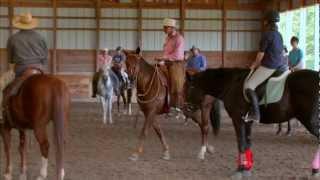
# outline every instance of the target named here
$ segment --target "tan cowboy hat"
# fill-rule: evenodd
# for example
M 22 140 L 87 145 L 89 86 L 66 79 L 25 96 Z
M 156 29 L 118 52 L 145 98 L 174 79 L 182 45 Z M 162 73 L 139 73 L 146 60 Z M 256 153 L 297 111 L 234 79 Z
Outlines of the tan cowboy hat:
M 174 27 L 176 27 L 176 20 L 175 19 L 165 18 L 163 21 L 163 26 Z
M 32 17 L 31 13 L 24 13 L 26 14 L 22 14 L 14 17 L 12 21 L 12 24 L 15 28 L 27 30 L 36 28 L 38 25 L 38 20 Z
M 107 52 L 110 50 L 108 48 L 104 48 L 104 49 L 101 50 Z

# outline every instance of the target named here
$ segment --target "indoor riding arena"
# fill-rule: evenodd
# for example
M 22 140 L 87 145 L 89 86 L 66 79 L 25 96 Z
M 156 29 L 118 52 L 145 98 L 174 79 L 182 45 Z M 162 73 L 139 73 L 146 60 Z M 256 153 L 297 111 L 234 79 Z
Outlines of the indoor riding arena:
M 24 29 L 17 28 L 16 18 L 28 16 L 39 21 L 33 29 L 43 37 L 49 52 L 47 60 L 43 67 L 43 74 L 29 75 L 19 86 L 19 90 L 8 100 L 8 104 L 2 102 L 2 116 L 0 120 L 0 157 L 0 180 L 169 180 L 227 180 L 231 179 L 270 180 L 303 180 L 320 179 L 320 160 L 318 103 L 301 103 L 307 99 L 317 102 L 318 94 L 298 96 L 306 92 L 319 92 L 319 81 L 310 81 L 300 76 L 303 72 L 315 75 L 319 72 L 320 30 L 320 0 L 0 0 L 0 89 L 3 91 L 8 84 L 11 65 L 18 52 L 17 48 L 9 48 L 8 39 Z M 210 87 L 223 87 L 224 81 L 215 82 L 214 78 L 206 77 L 205 85 L 211 86 L 201 92 L 202 98 L 197 107 L 199 125 L 188 115 L 184 116 L 182 112 L 172 113 L 168 111 L 159 115 L 147 116 L 154 112 L 149 108 L 157 108 L 159 103 L 166 107 L 168 98 L 164 95 L 172 85 L 163 85 L 173 81 L 164 78 L 160 63 L 156 65 L 157 59 L 167 52 L 166 43 L 173 43 L 171 47 L 174 52 L 177 42 L 172 42 L 175 38 L 166 35 L 168 27 L 174 30 L 184 42 L 185 62 L 193 58 L 195 49 L 206 59 L 207 71 L 196 73 L 191 83 L 196 87 L 200 78 L 218 69 L 220 78 L 229 76 L 223 69 L 239 71 L 248 70 L 259 56 L 265 35 L 265 13 L 270 12 L 279 12 L 280 21 L 276 23 L 278 27 L 275 31 L 282 35 L 281 54 L 289 59 L 289 66 L 295 50 L 291 39 L 296 36 L 299 50 L 302 56 L 299 61 L 302 70 L 290 69 L 287 81 L 283 81 L 283 98 L 294 98 L 279 106 L 280 99 L 277 108 L 286 114 L 297 112 L 297 118 L 290 118 L 290 129 L 287 122 L 283 122 L 281 133 L 279 129 L 279 123 L 275 123 L 280 113 L 270 113 L 260 120 L 268 124 L 246 120 L 248 109 L 238 121 L 233 115 L 251 104 L 243 96 L 241 88 L 232 88 L 216 98 Z M 132 91 L 132 105 L 125 106 L 121 97 L 118 110 L 115 86 L 109 91 L 113 93 L 111 116 L 105 115 L 104 98 L 93 98 L 92 82 L 95 73 L 105 71 L 99 68 L 103 52 L 110 54 L 113 63 L 116 56 L 121 57 L 126 55 L 120 72 L 128 75 L 128 85 L 123 81 L 126 92 Z M 43 146 L 39 146 L 39 136 L 35 133 L 43 123 L 34 118 L 27 129 L 24 144 L 27 150 L 22 150 L 19 134 L 28 120 L 31 109 L 41 109 L 37 115 L 49 112 L 46 118 L 53 121 L 48 123 L 49 155 L 48 160 L 43 154 Z M 147 76 L 139 62 L 143 60 L 147 63 L 146 67 L 155 69 L 153 78 L 146 85 L 146 91 L 141 91 L 139 80 Z M 41 86 L 31 85 L 33 76 L 52 78 Z M 7 155 L 6 131 L 9 126 L 13 128 L 11 132 L 10 162 Z M 37 89 L 37 93 L 20 99 L 28 87 Z M 152 91 L 154 82 L 161 85 L 150 99 L 143 99 Z M 59 109 L 70 108 L 70 112 L 65 115 L 55 116 Z M 19 117 L 25 121 L 23 126 L 18 125 L 18 110 L 25 108 Z M 48 103 L 36 106 L 34 102 L 40 98 L 47 99 Z M 65 96 L 57 93 L 58 86 L 65 87 Z M 290 81 L 308 83 L 304 85 L 290 86 Z M 232 96 L 231 100 L 225 97 L 239 89 L 238 96 Z M 205 102 L 207 98 L 211 100 L 208 115 Z M 241 77 L 237 76 L 228 80 L 240 83 Z M 67 98 L 70 94 L 70 103 L 54 103 L 56 95 L 60 97 L 56 102 L 69 102 Z M 57 116 L 65 120 L 65 123 L 55 123 Z M 248 134 L 247 124 L 252 125 L 252 135 Z M 259 107 L 263 109 L 273 105 L 265 103 Z M 202 135 L 209 128 L 208 139 Z M 53 83 L 47 88 L 43 88 L 52 81 L 61 83 Z M 303 122 L 298 117 L 309 117 Z M 139 60 L 133 67 L 129 63 Z M 58 167 L 59 158 L 64 165 Z M 52 92 L 47 97 L 45 91 Z M 27 43 L 20 46 L 33 46 Z M 292 88 L 288 94 L 286 88 Z M 111 74 L 102 73 L 103 77 Z M 222 121 L 217 123 L 217 116 Z M 25 152 L 26 158 L 20 157 Z M 138 46 L 141 51 L 136 53 Z M 122 80 L 118 78 L 120 85 Z

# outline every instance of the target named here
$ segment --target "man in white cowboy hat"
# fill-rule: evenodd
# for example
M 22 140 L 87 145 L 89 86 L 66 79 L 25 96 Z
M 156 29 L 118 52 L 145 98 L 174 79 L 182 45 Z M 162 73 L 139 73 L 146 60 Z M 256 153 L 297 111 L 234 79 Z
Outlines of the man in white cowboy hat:
M 109 49 L 107 48 L 105 48 L 101 50 L 100 53 L 97 58 L 97 63 L 98 67 L 97 69 L 98 71 L 102 70 L 105 66 L 111 66 L 112 58 L 109 54 Z M 99 74 L 100 73 L 96 72 L 93 77 L 92 86 L 92 98 L 95 98 L 96 96 L 97 90 L 97 86 L 99 75 Z
M 10 84 L 8 94 L 4 95 L 3 102 L 5 106 L 9 97 L 17 93 L 20 86 L 24 80 L 23 74 L 25 70 L 29 68 L 33 68 L 42 69 L 42 66 L 47 63 L 48 57 L 48 50 L 47 45 L 43 37 L 38 33 L 34 30 L 38 25 L 38 20 L 32 17 L 31 13 L 26 13 L 14 17 L 12 21 L 12 25 L 19 30 L 19 31 L 10 37 L 7 42 L 7 55 L 11 70 L 14 70 L 15 74 L 15 80 Z
M 183 86 L 185 78 L 184 59 L 184 47 L 185 45 L 183 36 L 177 31 L 177 24 L 175 19 L 166 18 L 163 22 L 164 31 L 167 35 L 163 48 L 163 56 L 155 59 L 158 60 L 160 65 L 166 65 L 169 77 L 170 85 L 169 84 L 170 90 L 170 106 L 175 109 L 179 111 L 183 104 Z

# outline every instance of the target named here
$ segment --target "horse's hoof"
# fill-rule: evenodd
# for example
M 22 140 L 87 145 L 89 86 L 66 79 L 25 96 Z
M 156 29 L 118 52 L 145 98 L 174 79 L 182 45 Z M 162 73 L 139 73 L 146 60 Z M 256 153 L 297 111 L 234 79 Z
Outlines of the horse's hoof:
M 19 179 L 20 180 L 27 180 L 27 175 L 25 174 L 20 174 Z
M 231 180 L 249 180 L 252 178 L 250 178 L 252 175 L 251 171 L 246 171 L 247 170 L 243 171 L 237 171 L 231 176 Z
M 132 161 L 137 161 L 139 159 L 139 155 L 135 153 L 131 155 L 128 159 Z
M 12 180 L 12 178 L 11 174 L 4 174 L 4 180 Z
M 170 160 L 171 159 L 169 151 L 165 151 L 163 154 L 162 159 L 165 160 Z
M 198 159 L 203 160 L 205 160 L 205 153 L 200 152 L 198 155 Z
M 215 150 L 215 148 L 213 146 L 209 145 L 208 144 L 207 149 L 208 153 L 213 154 L 214 154 Z
M 45 180 L 46 178 L 40 175 L 41 176 L 38 176 L 36 180 Z
M 320 180 L 320 174 L 319 169 L 312 169 L 312 180 Z

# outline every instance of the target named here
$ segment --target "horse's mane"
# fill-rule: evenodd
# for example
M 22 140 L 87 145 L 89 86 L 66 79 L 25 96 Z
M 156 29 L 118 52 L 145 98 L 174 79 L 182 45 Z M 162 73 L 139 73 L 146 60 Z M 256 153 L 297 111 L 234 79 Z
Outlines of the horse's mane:
M 218 75 L 228 77 L 233 77 L 242 78 L 246 77 L 249 74 L 250 70 L 251 69 L 237 68 L 210 68 L 205 71 L 205 74 L 216 75 Z

